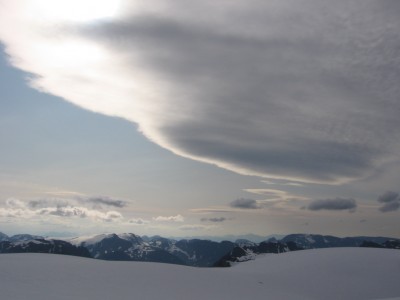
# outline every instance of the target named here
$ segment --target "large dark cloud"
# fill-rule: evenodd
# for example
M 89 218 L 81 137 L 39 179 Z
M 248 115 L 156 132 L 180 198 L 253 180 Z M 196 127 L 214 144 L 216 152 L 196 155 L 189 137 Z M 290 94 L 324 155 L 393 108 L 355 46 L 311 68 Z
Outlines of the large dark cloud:
M 245 33 L 233 26 L 231 30 L 218 27 L 212 28 L 200 22 L 187 23 L 179 21 L 179 9 L 177 15 L 150 16 L 112 24 L 95 29 L 96 33 L 106 37 L 110 46 L 122 51 L 135 51 L 141 55 L 142 63 L 171 81 L 179 92 L 190 95 L 191 99 L 183 99 L 197 113 L 186 121 L 164 124 L 161 130 L 173 146 L 193 156 L 207 159 L 258 173 L 330 181 L 342 177 L 358 177 L 373 166 L 374 160 L 385 153 L 378 139 L 387 137 L 385 118 L 394 121 L 395 115 L 381 106 L 384 102 L 393 105 L 397 95 L 388 93 L 376 84 L 386 85 L 385 80 L 398 78 L 399 74 L 393 70 L 393 63 L 397 60 L 390 51 L 400 45 L 398 35 L 392 30 L 376 30 L 388 24 L 400 24 L 396 19 L 386 17 L 387 7 L 367 3 L 360 6 L 360 1 L 351 1 L 351 5 L 333 4 L 322 4 L 317 1 L 304 1 L 300 4 L 289 1 L 292 5 L 275 3 L 269 4 L 254 3 L 254 7 L 235 12 L 247 21 L 247 27 L 254 29 L 254 33 Z M 208 12 L 220 18 L 220 12 Z M 380 108 L 373 115 L 369 109 Z M 228 5 L 227 10 L 236 10 Z M 368 15 L 367 23 L 364 14 Z
M 315 200 L 310 203 L 307 208 L 310 210 L 314 211 L 323 210 L 346 210 L 353 211 L 356 209 L 357 205 L 356 201 L 353 199 L 337 198 L 333 198 L 335 199 L 321 199 Z
M 378 197 L 378 202 L 382 203 L 382 206 L 378 209 L 382 212 L 389 212 L 398 210 L 400 207 L 400 198 L 399 193 L 391 191 L 388 191 Z
M 230 206 L 235 208 L 250 209 L 260 209 L 261 207 L 257 201 L 253 199 L 240 198 L 235 200 L 230 203 Z
M 134 1 L 125 1 L 125 15 L 109 21 L 75 25 L 70 32 L 68 26 L 49 26 L 50 35 L 43 26 L 36 28 L 34 23 L 16 25 L 11 17 L 15 12 L 0 15 L 6 23 L 1 27 L 19 30 L 11 36 L 7 31 L 0 31 L 0 37 L 18 66 L 38 76 L 34 83 L 38 87 L 67 99 L 83 107 L 110 115 L 123 117 L 138 123 L 141 131 L 153 141 L 178 154 L 214 164 L 244 174 L 318 182 L 341 182 L 368 175 L 384 162 L 398 158 L 400 151 L 399 112 L 400 76 L 399 68 L 400 26 L 400 2 L 367 0 L 331 1 L 309 0 L 265 1 L 253 0 L 242 2 L 224 0 L 216 1 L 167 1 L 159 0 L 137 6 Z M 90 72 L 82 73 L 80 69 L 65 63 L 63 69 L 51 68 L 66 48 L 51 48 L 53 55 L 26 52 L 38 43 L 32 30 L 41 38 L 57 45 L 63 38 L 88 42 L 90 47 L 95 45 L 106 52 L 104 61 L 88 64 Z M 62 28 L 62 35 L 57 35 L 56 28 Z M 109 99 L 104 95 L 117 95 Z

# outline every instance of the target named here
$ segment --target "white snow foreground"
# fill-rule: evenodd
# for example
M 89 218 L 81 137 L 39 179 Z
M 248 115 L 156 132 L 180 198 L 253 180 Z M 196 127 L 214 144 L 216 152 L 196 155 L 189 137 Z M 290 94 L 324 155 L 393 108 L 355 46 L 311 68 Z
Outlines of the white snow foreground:
M 388 249 L 356 248 L 332 248 L 326 249 L 308 250 L 278 254 L 271 254 L 259 257 L 255 260 L 239 264 L 231 268 L 197 268 L 155 263 L 137 262 L 117 262 L 58 255 L 42 254 L 0 254 L 0 298 L 6 300 L 46 300 L 55 299 L 59 300 L 130 299 L 216 299 L 220 300 L 247 299 L 353 299 L 400 299 L 400 251 Z

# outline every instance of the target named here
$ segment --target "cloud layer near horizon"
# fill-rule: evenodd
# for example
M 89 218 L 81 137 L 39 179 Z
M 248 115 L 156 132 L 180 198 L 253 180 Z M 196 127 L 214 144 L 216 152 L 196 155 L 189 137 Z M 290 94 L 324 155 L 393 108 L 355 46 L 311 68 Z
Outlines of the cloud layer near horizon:
M 122 213 L 112 210 L 104 210 L 100 207 L 93 207 L 89 201 L 85 201 L 81 196 L 80 198 L 60 199 L 55 198 L 49 199 L 40 199 L 24 201 L 13 198 L 7 199 L 4 207 L 0 207 L 0 217 L 20 219 L 33 218 L 37 217 L 41 218 L 49 216 L 68 218 L 73 218 L 90 219 L 96 221 L 108 222 L 119 221 L 123 219 Z M 111 202 L 115 200 L 109 198 L 105 198 Z M 106 204 L 106 206 L 115 206 L 112 204 Z M 97 197 L 94 199 L 102 199 L 101 197 Z
M 149 139 L 179 155 L 214 164 L 239 173 L 302 181 L 336 183 L 366 176 L 383 163 L 397 158 L 400 152 L 399 85 L 400 1 L 353 0 L 342 2 L 308 0 L 266 1 L 252 0 L 245 3 L 226 1 L 146 1 L 121 1 L 121 13 L 110 19 L 85 22 L 52 16 L 52 10 L 45 7 L 51 2 L 44 0 L 0 1 L 0 37 L 14 66 L 32 74 L 31 85 L 38 89 L 61 97 L 86 109 L 127 119 L 138 124 L 140 129 Z M 80 9 L 79 2 L 73 2 L 76 12 Z

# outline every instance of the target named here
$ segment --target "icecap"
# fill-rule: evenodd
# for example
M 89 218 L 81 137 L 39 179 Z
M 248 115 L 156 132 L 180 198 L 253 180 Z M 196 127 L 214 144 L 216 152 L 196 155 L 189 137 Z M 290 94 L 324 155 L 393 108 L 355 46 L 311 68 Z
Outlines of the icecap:
M 328 249 L 309 250 L 261 256 L 255 260 L 239 264 L 231 268 L 197 268 L 155 263 L 127 262 L 115 262 L 47 254 L 0 254 L 0 299 L 11 300 L 83 299 L 87 300 L 102 299 L 220 299 L 279 299 L 400 299 L 400 250 L 357 248 L 333 248 Z

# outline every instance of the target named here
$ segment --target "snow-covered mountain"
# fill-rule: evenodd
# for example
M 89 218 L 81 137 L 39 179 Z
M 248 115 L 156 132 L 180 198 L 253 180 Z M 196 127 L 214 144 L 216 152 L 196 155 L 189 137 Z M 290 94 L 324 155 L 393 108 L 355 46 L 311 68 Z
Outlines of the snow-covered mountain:
M 161 299 L 165 300 L 186 299 L 197 300 L 201 299 L 222 300 L 251 299 L 296 300 L 313 299 L 329 300 L 400 299 L 399 275 L 400 271 L 400 251 L 388 249 L 354 248 L 333 248 L 291 252 L 259 256 L 253 261 L 246 262 L 230 268 L 196 268 L 176 265 L 134 262 L 114 262 L 66 256 L 37 254 L 18 254 L 0 255 L 0 277 L 1 299 L 26 300 L 62 300 L 83 299 L 87 300 L 108 299 Z
M 310 234 L 291 234 L 278 241 L 274 238 L 271 238 L 267 241 L 257 244 L 245 243 L 247 242 L 238 243 L 230 252 L 225 255 L 218 261 L 213 266 L 224 267 L 230 266 L 235 263 L 254 259 L 257 255 L 265 253 L 279 253 L 309 249 L 341 247 L 360 247 L 381 248 L 400 249 L 400 240 L 384 237 L 364 237 L 366 236 L 338 238 L 339 237 Z
M 349 237 L 345 238 L 308 234 L 290 234 L 279 241 L 274 236 L 267 241 L 256 243 L 243 239 L 238 240 L 234 243 L 229 241 L 216 242 L 208 240 L 192 239 L 175 240 L 156 236 L 143 238 L 132 233 L 113 234 L 103 234 L 92 236 L 77 237 L 66 241 L 51 239 L 45 239 L 39 236 L 24 234 L 15 235 L 11 237 L 0 233 L 0 253 L 23 253 L 27 252 L 38 253 L 55 253 L 82 256 L 105 260 L 135 261 L 158 262 L 203 267 L 215 266 L 222 267 L 230 266 L 234 263 L 255 259 L 258 255 L 268 253 L 280 253 L 307 249 L 339 247 L 367 247 L 400 249 L 400 240 L 382 237 Z
M 71 243 L 78 246 L 86 247 L 94 258 L 109 260 L 146 261 L 179 264 L 194 266 L 207 267 L 211 266 L 224 255 L 230 251 L 235 245 L 234 243 L 225 241 L 220 243 L 206 240 L 182 240 L 178 241 L 157 236 L 152 237 L 145 240 L 138 236 L 131 233 L 124 233 L 122 234 L 105 234 L 88 237 L 80 237 L 69 240 Z
M 271 239 L 270 241 L 262 242 L 258 244 L 237 244 L 232 250 L 217 261 L 213 266 L 220 267 L 228 267 L 236 263 L 250 260 L 254 260 L 259 254 L 273 253 L 277 254 L 282 253 L 293 251 L 303 250 L 303 248 L 298 247 L 296 243 L 290 241 L 286 243 L 281 242 Z

